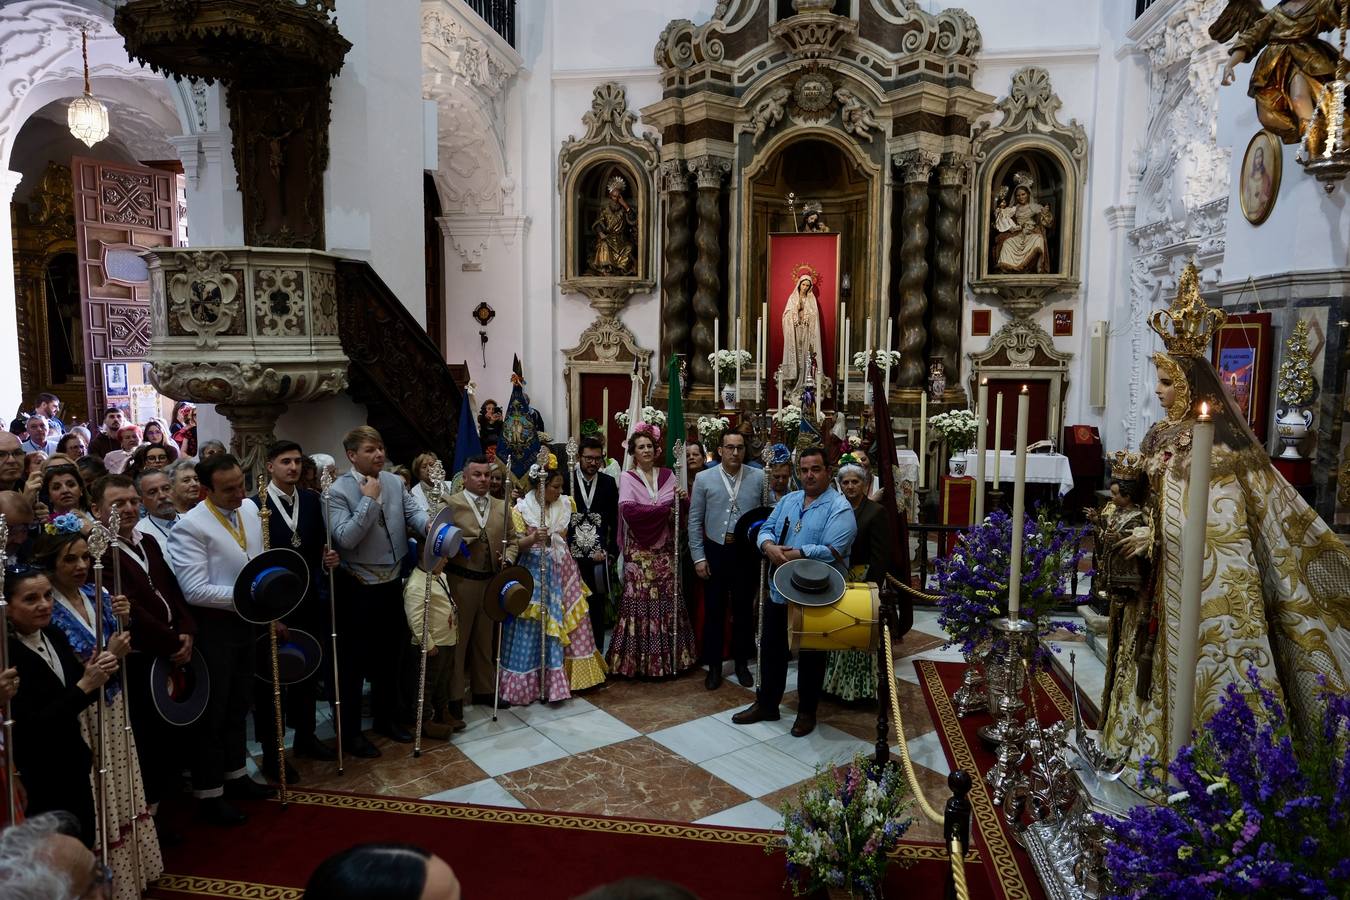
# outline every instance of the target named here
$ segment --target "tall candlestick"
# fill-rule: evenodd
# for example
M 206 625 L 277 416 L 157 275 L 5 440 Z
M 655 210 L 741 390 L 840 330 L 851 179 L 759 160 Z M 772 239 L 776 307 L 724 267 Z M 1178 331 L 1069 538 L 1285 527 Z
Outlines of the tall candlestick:
M 982 378 L 978 388 L 977 415 L 977 445 L 975 499 L 975 524 L 983 523 L 984 519 L 987 432 L 988 378 Z
M 1178 620 L 1177 683 L 1174 698 L 1171 739 L 1168 758 L 1174 757 L 1178 749 L 1189 740 L 1194 718 L 1196 669 L 1199 647 L 1199 624 L 1208 514 L 1214 428 L 1207 404 L 1202 403 L 1197 421 L 1192 429 L 1189 480 L 1186 493 L 1187 507 L 1185 526 L 1182 532 L 1181 585 L 1181 606 Z
M 836 348 L 839 354 L 837 369 L 837 380 L 842 382 L 845 377 L 847 369 L 847 364 L 845 348 L 846 336 L 844 325 L 846 315 L 844 302 L 840 300 L 839 309 L 836 321 L 839 333 L 836 342 Z
M 890 352 L 892 341 L 892 334 L 893 318 L 888 317 L 886 324 L 886 336 L 885 343 L 883 347 L 884 371 L 884 384 L 887 397 L 889 397 L 891 362 Z
M 919 445 L 918 452 L 919 465 L 918 484 L 919 489 L 925 488 L 926 478 L 925 469 L 926 447 L 926 432 L 927 416 L 926 412 L 927 400 L 927 392 L 921 392 Z
M 845 315 L 843 321 L 843 356 L 842 379 L 843 390 L 842 397 L 842 405 L 846 407 L 848 400 L 848 390 L 850 377 L 851 360 L 849 359 L 851 346 L 850 324 L 849 317 Z
M 870 316 L 865 320 L 865 349 L 870 363 L 872 345 L 872 320 Z
M 776 375 L 778 402 L 777 409 L 781 411 L 784 407 L 783 398 L 783 376 L 781 364 L 776 373 Z
M 1058 451 L 1059 445 L 1058 435 L 1059 409 L 1059 404 L 1056 398 L 1052 393 L 1049 414 L 1049 432 L 1048 437 L 1053 443 L 1053 449 Z
M 995 395 L 995 423 L 993 443 L 993 476 L 992 481 L 995 486 L 995 490 L 999 490 L 1001 486 L 1000 474 L 1001 462 L 1001 440 L 1003 413 L 1003 394 L 1000 392 Z
M 607 459 L 608 451 L 609 413 L 609 388 L 605 387 L 602 393 L 602 413 L 600 425 L 601 425 L 602 452 Z
M 742 323 L 742 317 L 738 315 L 736 319 L 735 329 L 734 348 L 736 352 L 736 393 L 735 395 L 738 405 L 741 400 L 741 360 L 740 351 L 742 347 L 744 337 Z
M 715 408 L 720 408 L 721 402 L 720 379 L 720 368 L 717 362 L 717 354 L 720 348 L 720 317 L 714 319 L 714 349 L 713 353 L 714 385 L 714 398 Z
M 767 365 L 768 361 L 767 348 L 770 327 L 768 316 L 768 302 L 761 302 L 760 319 L 762 326 L 762 333 L 760 351 L 760 362 L 761 380 L 767 380 Z M 765 387 L 764 398 L 767 404 L 768 391 Z
M 759 402 L 762 394 L 764 362 L 763 351 L 763 331 L 764 321 L 761 317 L 756 324 L 755 357 L 754 365 L 755 375 L 755 401 Z
M 1018 397 L 1016 437 L 1015 476 L 1013 494 L 1012 523 L 1012 537 L 1009 584 L 1009 603 L 1008 618 L 1015 620 L 1019 617 L 1023 551 L 1023 534 L 1025 515 L 1025 489 L 1027 457 L 1027 440 L 1029 413 L 1029 386 L 1023 385 Z

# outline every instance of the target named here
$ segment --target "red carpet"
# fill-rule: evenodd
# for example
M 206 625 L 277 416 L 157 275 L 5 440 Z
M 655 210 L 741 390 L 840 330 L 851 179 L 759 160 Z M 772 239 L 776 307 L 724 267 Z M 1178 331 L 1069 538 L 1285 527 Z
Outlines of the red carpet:
M 148 896 L 178 900 L 188 897 L 246 897 L 258 900 L 299 900 L 310 872 L 322 859 L 353 844 L 370 841 L 408 842 L 426 847 L 449 861 L 460 879 L 466 900 L 494 897 L 571 898 L 608 881 L 638 875 L 664 877 L 679 882 L 704 899 L 787 897 L 782 853 L 765 853 L 776 837 L 767 832 L 672 823 L 458 805 L 342 793 L 294 792 L 287 810 L 274 800 L 250 805 L 250 821 L 242 828 L 225 830 L 193 825 L 181 846 L 166 853 L 166 875 Z M 934 844 L 905 844 L 898 854 L 907 867 L 893 866 L 886 883 L 888 897 L 940 897 L 947 864 L 944 851 Z M 979 853 L 966 865 L 972 885 L 982 885 L 985 855 Z
M 977 734 L 978 727 L 993 721 L 986 712 L 958 719 L 950 698 L 960 684 L 965 664 L 917 660 L 915 666 L 928 708 L 950 765 L 970 772 L 975 782 L 970 797 L 973 812 L 972 833 L 974 847 L 992 864 L 983 867 L 995 897 L 1007 900 L 1029 900 L 1045 896 L 1026 854 L 1004 824 L 1001 810 L 995 808 L 982 776 L 994 765 L 994 756 Z M 1040 722 L 1046 725 L 1072 716 L 1072 707 L 1066 691 L 1051 675 L 1042 673 L 1037 676 L 1037 702 Z

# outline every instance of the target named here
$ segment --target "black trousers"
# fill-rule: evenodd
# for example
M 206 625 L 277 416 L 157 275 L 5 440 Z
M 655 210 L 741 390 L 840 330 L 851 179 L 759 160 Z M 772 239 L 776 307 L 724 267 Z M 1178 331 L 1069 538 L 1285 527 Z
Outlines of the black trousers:
M 787 605 L 767 599 L 764 605 L 764 614 L 761 626 L 761 670 L 756 702 L 763 708 L 777 710 L 785 689 L 788 658 Z M 796 654 L 798 662 L 798 712 L 814 715 L 822 692 L 827 658 L 826 652 L 802 650 Z
M 144 653 L 131 653 L 126 658 L 128 699 L 132 730 L 136 740 L 137 750 L 147 803 L 153 805 L 176 794 L 186 755 L 184 748 L 191 747 L 198 723 L 182 726 L 170 725 L 155 709 L 151 693 L 150 669 L 155 657 Z
M 591 596 L 588 598 L 590 619 L 596 648 L 603 652 L 604 647 L 603 639 L 607 616 L 608 596 L 606 588 L 608 580 L 602 572 L 598 578 L 597 573 L 602 565 L 607 570 L 609 566 L 608 557 L 603 564 L 587 559 L 578 559 L 577 564 L 583 581 L 591 592 Z
M 316 726 L 319 672 L 302 681 L 281 687 L 283 726 L 287 726 L 294 730 L 297 741 L 313 739 Z M 265 756 L 270 759 L 276 756 L 276 741 L 274 693 L 269 671 L 259 672 L 266 680 L 255 678 L 253 716 L 255 737 L 262 746 Z
M 377 724 L 398 722 L 400 701 L 399 678 L 400 659 L 411 640 L 404 611 L 401 578 L 379 584 L 366 584 L 340 568 L 336 574 L 337 602 L 337 627 L 340 658 L 340 686 L 342 724 L 344 740 L 353 740 L 361 731 L 361 707 L 363 684 L 368 678 L 371 684 L 372 714 Z
M 726 547 L 705 538 L 704 549 L 710 572 L 704 591 L 705 614 L 702 639 L 703 661 L 712 666 L 720 666 L 725 657 L 724 646 L 725 618 L 729 606 L 732 622 L 732 656 L 739 666 L 755 657 L 753 618 L 758 589 L 759 565 L 734 546 Z
M 195 733 L 192 775 L 194 794 L 201 798 L 221 796 L 224 780 L 246 774 L 247 746 L 247 718 L 253 697 L 257 626 L 243 620 L 232 612 L 205 610 L 199 617 L 199 630 L 195 643 L 205 660 L 211 683 L 210 699 Z

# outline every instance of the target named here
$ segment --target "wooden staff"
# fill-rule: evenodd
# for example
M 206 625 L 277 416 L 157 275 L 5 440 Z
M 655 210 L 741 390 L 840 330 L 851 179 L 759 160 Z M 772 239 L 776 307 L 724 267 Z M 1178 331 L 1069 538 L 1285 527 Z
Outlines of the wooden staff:
M 508 481 L 511 471 L 512 456 L 508 455 L 504 463 L 503 486 L 503 522 L 502 549 L 499 558 L 501 567 L 505 566 L 505 554 L 508 544 L 508 535 L 510 523 L 510 505 L 506 495 L 509 488 Z M 497 722 L 500 690 L 501 658 L 502 635 L 505 628 L 501 625 L 496 625 L 496 651 L 492 721 Z M 492 558 L 492 547 L 484 530 L 484 541 L 487 546 L 490 568 L 500 572 L 500 568 Z M 500 598 L 486 597 L 484 602 L 500 603 Z M 490 515 L 491 496 L 489 491 L 488 505 Z
M 106 791 L 107 781 L 107 752 L 105 702 L 106 686 L 98 689 L 95 701 L 95 757 L 96 761 L 94 794 L 99 840 L 100 860 L 106 865 L 110 865 L 109 848 L 109 814 Z M 94 524 L 88 537 L 88 549 L 93 559 L 94 589 L 95 600 L 93 605 L 94 647 L 91 653 L 91 659 L 96 658 L 105 647 L 105 637 L 102 612 L 103 578 L 103 559 L 111 539 L 107 528 L 101 524 Z
M 3 732 L 6 782 L 8 822 L 11 826 L 17 822 L 18 806 L 16 776 L 13 755 L 13 721 L 10 715 L 12 705 L 6 702 L 3 714 Z M 8 649 L 8 602 L 4 592 L 3 577 L 0 577 L 0 671 L 7 671 L 10 667 Z M 0 513 L 0 576 L 7 565 L 7 552 L 9 529 L 4 513 Z
M 430 565 L 424 571 L 424 593 L 421 622 L 420 648 L 421 652 L 413 757 L 420 758 L 428 661 L 429 613 L 433 580 Z M 436 459 L 427 467 L 427 477 L 431 481 L 426 490 L 429 521 L 435 519 L 441 509 L 445 470 L 440 460 Z M 434 540 L 434 535 L 428 534 L 424 540 Z
M 330 618 L 330 638 L 332 665 L 332 686 L 338 775 L 344 774 L 344 766 L 341 709 L 341 699 L 336 622 L 335 581 L 334 568 L 329 567 L 327 572 L 329 592 Z M 333 478 L 326 466 L 320 478 L 326 532 L 325 555 L 332 550 L 331 511 L 331 493 Z
M 122 687 L 122 724 L 124 756 L 127 762 L 126 787 L 126 803 L 129 811 L 135 884 L 139 886 L 142 882 L 140 853 L 138 837 L 138 811 L 135 806 L 134 789 L 134 775 L 136 768 L 129 764 L 133 758 L 132 747 L 132 728 L 129 707 L 129 684 L 127 676 L 127 665 L 125 656 L 119 661 L 119 676 Z M 121 567 L 120 560 L 121 540 L 120 536 L 121 516 L 119 509 L 114 508 L 110 511 L 108 526 L 111 537 L 112 549 L 114 596 L 122 596 Z M 129 629 L 129 619 L 118 615 L 116 619 L 119 632 Z
M 673 464 L 677 479 L 677 488 L 674 506 L 673 573 L 674 579 L 672 668 L 671 675 L 678 674 L 679 655 L 678 645 L 679 607 L 683 603 L 681 568 L 680 513 L 681 499 L 679 495 L 679 489 L 687 489 L 685 442 L 678 438 L 672 445 Z
M 757 626 L 755 630 L 757 677 L 762 678 L 762 631 L 764 618 L 764 605 L 767 591 L 768 565 L 767 557 L 760 551 L 761 561 L 757 601 Z M 767 440 L 760 454 L 765 474 L 761 495 L 761 505 L 768 506 L 770 501 L 771 485 L 770 469 L 773 457 L 772 443 Z M 755 551 L 759 551 L 757 531 L 753 538 Z
M 548 517 L 546 502 L 546 486 L 549 479 L 548 465 L 550 453 L 548 447 L 541 447 L 537 458 L 538 480 L 538 500 L 540 511 L 541 526 L 545 528 L 545 540 L 548 541 L 547 528 Z M 547 605 L 542 595 L 538 601 L 540 621 L 540 660 L 539 677 L 541 702 L 547 703 L 546 676 L 547 644 L 546 645 L 548 614 Z M 543 568 L 541 564 L 539 584 L 543 584 Z M 546 546 L 544 552 L 548 552 Z
M 280 801 L 283 809 L 288 806 L 288 790 L 286 778 L 286 758 L 284 744 L 285 735 L 281 695 L 281 685 L 279 671 L 278 620 L 272 620 L 269 624 L 269 636 L 273 691 L 273 706 L 277 743 L 278 777 Z M 262 552 L 266 553 L 270 548 L 270 511 L 267 492 L 268 477 L 261 473 L 258 478 L 259 512 L 261 524 Z

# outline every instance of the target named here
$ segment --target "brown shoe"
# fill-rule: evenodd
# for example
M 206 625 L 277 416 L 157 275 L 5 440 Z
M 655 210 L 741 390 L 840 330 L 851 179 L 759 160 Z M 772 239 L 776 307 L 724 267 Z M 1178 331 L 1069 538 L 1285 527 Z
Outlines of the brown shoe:
M 426 720 L 423 724 L 422 733 L 424 737 L 443 741 L 449 738 L 451 731 L 451 724 L 444 722 L 437 722 Z
M 802 737 L 807 735 L 814 731 L 816 726 L 816 716 L 811 713 L 799 712 L 791 729 L 791 734 L 795 737 Z
M 765 721 L 777 721 L 781 717 L 777 711 L 770 712 L 756 702 L 750 707 L 732 716 L 732 723 L 742 725 Z

